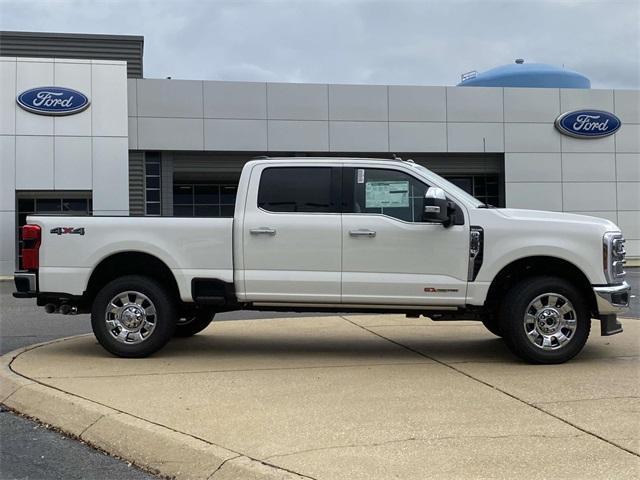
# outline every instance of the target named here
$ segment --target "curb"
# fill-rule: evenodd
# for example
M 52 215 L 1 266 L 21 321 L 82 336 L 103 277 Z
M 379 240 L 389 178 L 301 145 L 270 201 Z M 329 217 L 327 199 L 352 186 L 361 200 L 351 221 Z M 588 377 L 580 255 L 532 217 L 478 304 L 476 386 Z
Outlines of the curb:
M 47 345 L 67 340 L 76 336 L 40 343 L 12 351 L 0 357 L 0 403 L 10 409 L 50 425 L 92 446 L 131 462 L 136 465 L 155 473 L 180 480 L 185 479 L 199 479 L 228 480 L 241 478 L 255 480 L 298 480 L 309 478 L 249 457 L 245 455 L 111 408 L 40 383 L 14 372 L 11 368 L 12 361 L 25 352 Z

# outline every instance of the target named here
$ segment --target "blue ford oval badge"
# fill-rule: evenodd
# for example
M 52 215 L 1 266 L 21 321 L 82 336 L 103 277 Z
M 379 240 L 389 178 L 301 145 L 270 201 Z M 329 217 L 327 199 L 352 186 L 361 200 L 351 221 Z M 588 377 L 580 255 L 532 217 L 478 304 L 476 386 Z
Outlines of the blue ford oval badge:
M 72 89 L 61 87 L 37 87 L 25 91 L 17 96 L 17 102 L 23 109 L 33 113 L 44 115 L 69 115 L 81 112 L 89 106 L 90 102 L 87 96 L 78 91 Z
M 621 127 L 621 122 L 619 118 L 613 114 L 605 111 L 595 110 L 579 110 L 562 114 L 556 119 L 555 124 L 556 128 L 563 134 L 579 138 L 597 138 L 609 136 L 617 131 Z

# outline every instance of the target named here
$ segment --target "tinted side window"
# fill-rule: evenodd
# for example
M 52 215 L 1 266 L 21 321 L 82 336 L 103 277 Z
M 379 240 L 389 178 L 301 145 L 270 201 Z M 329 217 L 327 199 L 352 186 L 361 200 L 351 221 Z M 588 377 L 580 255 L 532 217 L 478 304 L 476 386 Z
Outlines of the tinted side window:
M 409 222 L 422 222 L 422 210 L 425 194 L 429 186 L 404 172 L 382 169 L 354 168 L 352 179 L 352 193 L 345 185 L 345 194 L 353 194 L 353 200 L 351 209 L 353 213 L 376 213 L 385 215 Z
M 336 202 L 335 188 L 331 188 L 338 183 L 332 181 L 332 170 L 339 170 L 328 167 L 272 167 L 264 170 L 261 176 L 258 194 L 258 207 L 271 212 L 301 212 L 334 213 L 339 211 Z

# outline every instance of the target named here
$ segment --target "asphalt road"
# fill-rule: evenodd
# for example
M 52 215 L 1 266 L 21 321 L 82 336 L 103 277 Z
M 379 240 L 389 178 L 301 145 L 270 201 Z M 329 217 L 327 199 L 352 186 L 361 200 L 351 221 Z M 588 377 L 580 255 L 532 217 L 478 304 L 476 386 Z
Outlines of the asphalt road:
M 127 478 L 132 480 L 157 478 L 122 461 L 95 450 L 82 443 L 45 428 L 37 423 L 3 410 L 0 414 L 0 479 L 77 479 L 106 480 Z M 21 347 L 58 338 L 91 332 L 88 315 L 68 316 L 45 314 L 42 309 L 35 307 L 35 300 L 17 300 L 12 297 L 13 282 L 0 281 L 0 355 Z M 632 287 L 631 311 L 627 315 L 640 318 L 640 269 L 629 269 L 628 280 Z M 231 320 L 255 318 L 267 318 L 287 315 L 267 312 L 234 312 L 218 315 L 215 320 Z

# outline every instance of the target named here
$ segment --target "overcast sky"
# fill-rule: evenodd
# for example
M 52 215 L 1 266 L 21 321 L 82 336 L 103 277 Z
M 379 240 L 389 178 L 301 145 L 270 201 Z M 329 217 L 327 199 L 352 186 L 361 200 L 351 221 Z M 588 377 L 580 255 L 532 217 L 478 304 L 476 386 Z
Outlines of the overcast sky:
M 368 83 L 434 85 L 455 85 L 461 73 L 471 70 L 482 71 L 521 57 L 527 61 L 554 64 L 588 75 L 594 88 L 640 88 L 640 0 L 394 0 L 308 0 L 234 1 L 196 0 L 114 1 L 68 0 L 60 1 L 0 0 L 0 29 L 9 30 L 125 34 L 145 35 L 144 77 L 330 83 Z

